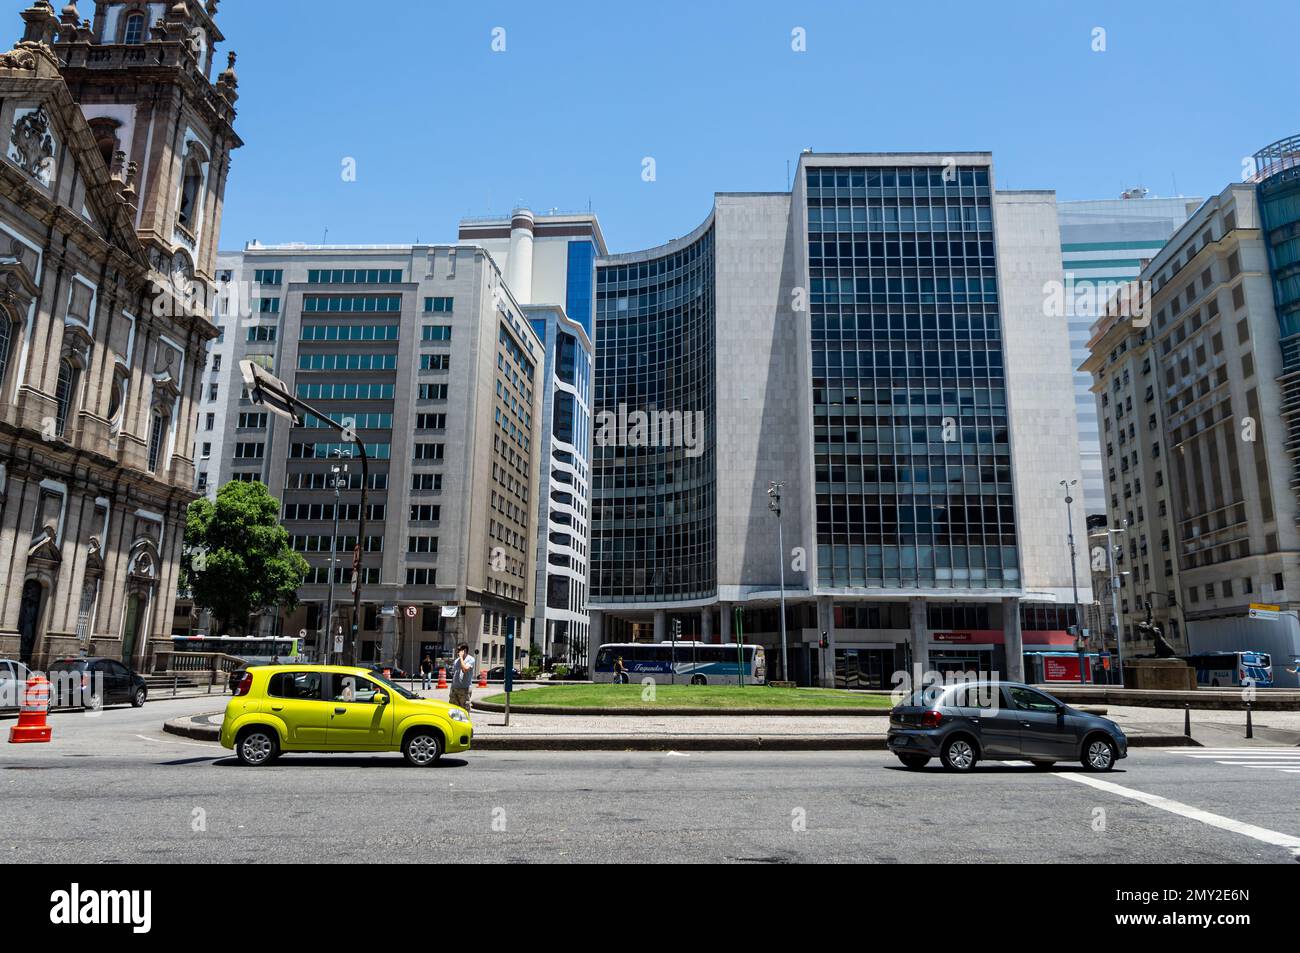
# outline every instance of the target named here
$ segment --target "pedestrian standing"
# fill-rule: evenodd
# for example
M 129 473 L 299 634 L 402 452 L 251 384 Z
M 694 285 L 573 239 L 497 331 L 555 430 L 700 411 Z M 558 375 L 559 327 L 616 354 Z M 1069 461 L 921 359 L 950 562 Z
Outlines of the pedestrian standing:
M 427 653 L 420 664 L 420 669 L 422 676 L 423 690 L 429 690 L 432 688 L 432 677 L 434 669 L 433 663 L 431 658 Z
M 457 646 L 457 653 L 452 665 L 453 670 L 449 698 L 450 704 L 470 710 L 470 698 L 475 666 L 475 658 L 469 654 L 469 648 L 466 643 L 462 643 Z

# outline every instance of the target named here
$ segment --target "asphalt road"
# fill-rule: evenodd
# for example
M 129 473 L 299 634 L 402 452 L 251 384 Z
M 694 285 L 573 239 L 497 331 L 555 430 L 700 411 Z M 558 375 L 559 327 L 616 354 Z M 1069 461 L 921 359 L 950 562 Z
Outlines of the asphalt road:
M 11 862 L 426 862 L 826 862 L 1293 863 L 1300 841 L 1300 749 L 1137 749 L 1112 773 L 1092 776 L 1073 766 L 1047 773 L 1014 764 L 989 763 L 962 777 L 938 770 L 906 771 L 887 752 L 759 753 L 486 752 L 450 757 L 434 769 L 409 769 L 398 754 L 355 756 L 288 755 L 268 768 L 244 769 L 221 747 L 161 733 L 164 718 L 213 707 L 209 701 L 154 701 L 141 710 L 111 709 L 95 717 L 66 711 L 51 716 L 56 740 L 51 744 L 0 747 L 0 838 Z

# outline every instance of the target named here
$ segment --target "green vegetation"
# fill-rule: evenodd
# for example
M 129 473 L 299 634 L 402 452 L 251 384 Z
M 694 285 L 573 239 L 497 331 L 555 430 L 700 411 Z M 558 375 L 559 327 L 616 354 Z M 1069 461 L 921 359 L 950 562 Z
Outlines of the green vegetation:
M 639 684 L 558 684 L 512 692 L 511 705 L 605 708 L 636 708 L 651 709 L 669 707 L 713 709 L 751 709 L 756 711 L 787 708 L 814 709 L 837 709 L 890 708 L 892 703 L 889 695 L 862 694 L 830 689 L 792 688 L 772 688 L 764 686 L 716 686 L 656 685 L 653 700 L 644 700 L 643 695 L 649 692 Z M 497 704 L 505 703 L 505 694 L 496 694 L 483 700 Z
M 231 481 L 219 489 L 215 502 L 201 497 L 189 505 L 184 536 L 185 553 L 181 567 L 181 586 L 191 588 L 195 605 L 210 610 L 218 626 L 216 634 L 245 629 L 251 613 L 277 608 L 290 610 L 297 606 L 297 591 L 310 567 L 304 558 L 290 547 L 288 534 L 279 523 L 280 504 L 260 482 Z

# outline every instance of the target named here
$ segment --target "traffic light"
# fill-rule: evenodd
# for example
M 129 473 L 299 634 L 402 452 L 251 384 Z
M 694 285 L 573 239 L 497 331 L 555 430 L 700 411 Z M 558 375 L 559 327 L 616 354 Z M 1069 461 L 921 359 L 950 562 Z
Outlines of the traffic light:
M 827 649 L 829 646 L 828 636 L 827 632 L 823 629 L 819 641 L 819 648 L 823 650 Z

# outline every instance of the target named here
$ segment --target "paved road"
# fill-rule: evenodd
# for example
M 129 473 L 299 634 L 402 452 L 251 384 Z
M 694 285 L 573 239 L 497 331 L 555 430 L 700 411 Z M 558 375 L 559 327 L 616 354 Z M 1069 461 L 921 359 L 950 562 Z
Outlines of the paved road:
M 1138 749 L 1116 772 L 1096 777 L 1071 768 L 1049 774 L 1016 765 L 985 764 L 968 776 L 904 771 L 887 753 L 473 753 L 425 771 L 406 767 L 398 756 L 287 756 L 270 768 L 243 769 L 222 748 L 161 733 L 161 719 L 196 709 L 192 701 L 152 702 L 142 710 L 112 709 L 94 718 L 71 712 L 54 714 L 55 744 L 0 748 L 0 837 L 10 860 L 88 863 L 131 861 L 237 862 L 406 860 L 413 861 L 769 862 L 912 861 L 1289 863 L 1300 844 L 1300 773 L 1291 773 L 1297 749 L 1232 751 Z

